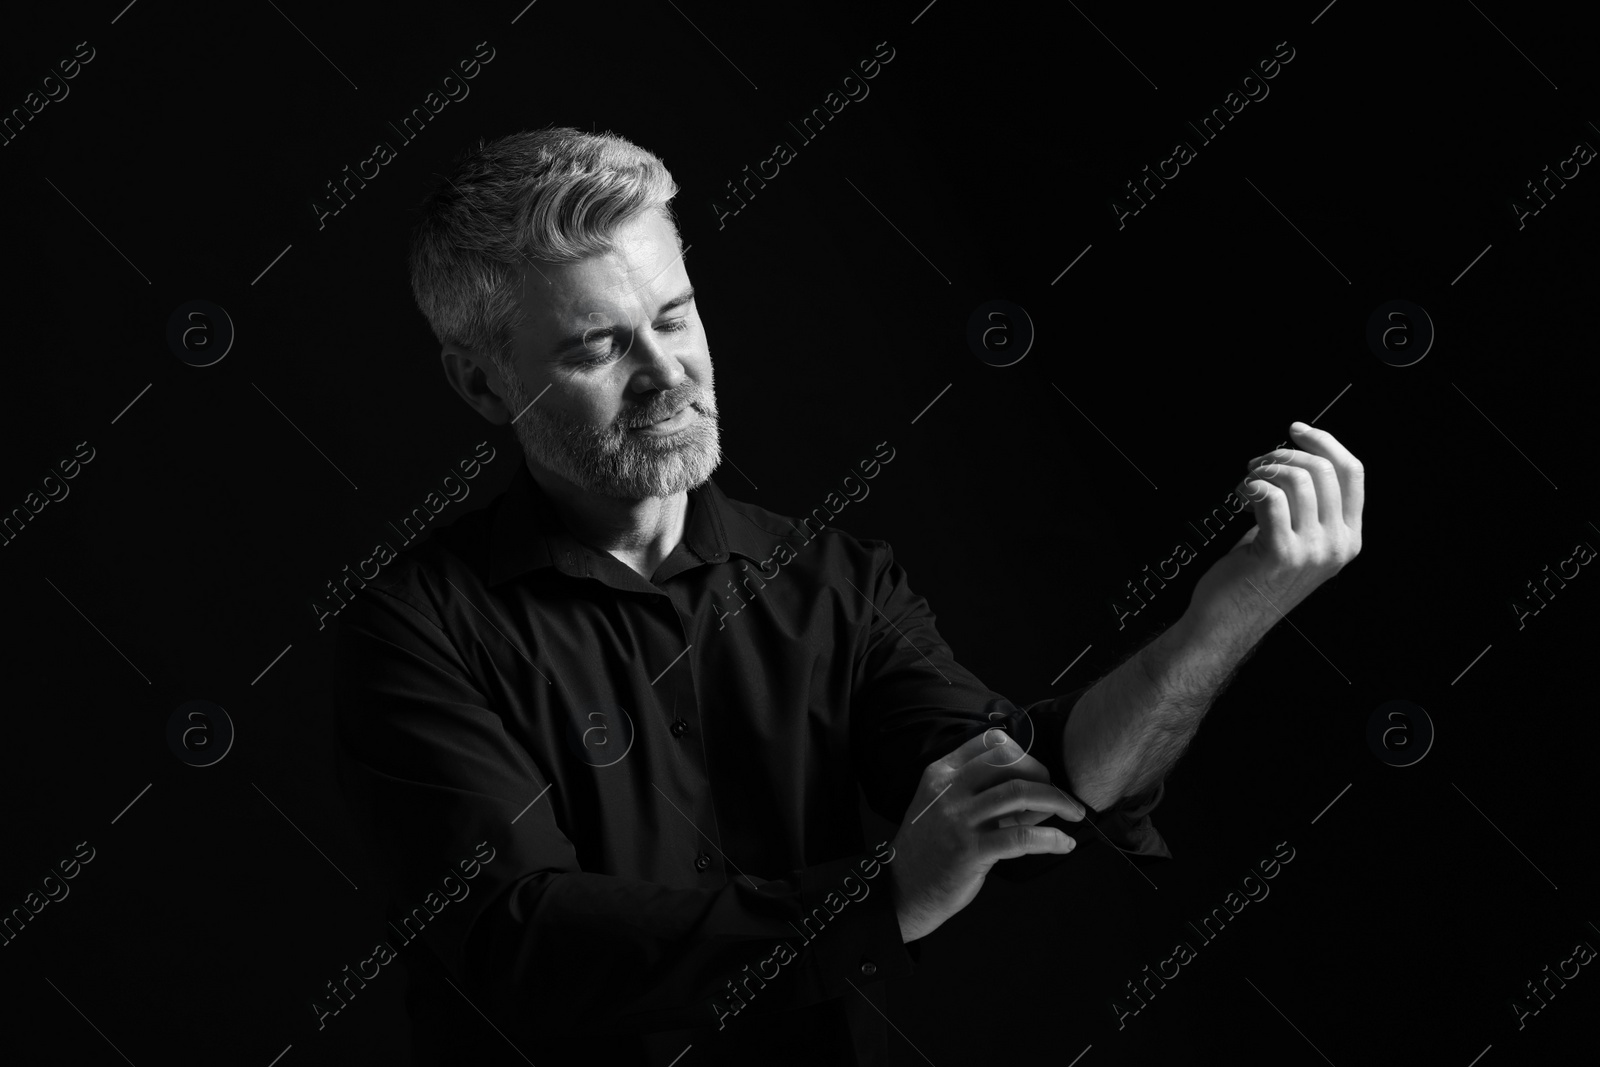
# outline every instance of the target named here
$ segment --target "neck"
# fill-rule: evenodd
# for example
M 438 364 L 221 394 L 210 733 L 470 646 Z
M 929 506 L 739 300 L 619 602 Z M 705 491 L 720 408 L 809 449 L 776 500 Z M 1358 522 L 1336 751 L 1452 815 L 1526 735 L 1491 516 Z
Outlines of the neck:
M 543 468 L 529 462 L 528 471 L 551 501 L 558 516 L 576 539 L 592 548 L 612 554 L 648 578 L 660 562 L 682 541 L 686 528 L 687 493 L 681 491 L 670 496 L 633 499 L 610 497 L 590 492 Z

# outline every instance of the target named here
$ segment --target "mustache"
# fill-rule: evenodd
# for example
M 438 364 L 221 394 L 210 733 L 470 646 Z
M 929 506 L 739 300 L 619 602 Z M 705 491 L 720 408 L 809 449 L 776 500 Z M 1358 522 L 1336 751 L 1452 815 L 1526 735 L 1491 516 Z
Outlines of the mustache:
M 619 419 L 625 427 L 634 428 L 646 426 L 673 416 L 686 406 L 692 405 L 699 411 L 706 414 L 707 408 L 702 390 L 695 389 L 664 397 L 638 417 L 630 420 L 625 418 Z

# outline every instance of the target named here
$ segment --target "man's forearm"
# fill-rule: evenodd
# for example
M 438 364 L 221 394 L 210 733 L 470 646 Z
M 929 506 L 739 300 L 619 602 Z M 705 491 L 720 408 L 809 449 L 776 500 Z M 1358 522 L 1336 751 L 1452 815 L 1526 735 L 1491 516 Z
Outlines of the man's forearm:
M 1127 795 L 1138 793 L 1165 776 L 1183 752 L 1213 701 L 1255 647 L 1229 646 L 1205 631 L 1187 614 L 1083 694 L 1071 712 L 1064 734 L 1064 761 L 1075 795 L 1095 810 L 1105 810 Z

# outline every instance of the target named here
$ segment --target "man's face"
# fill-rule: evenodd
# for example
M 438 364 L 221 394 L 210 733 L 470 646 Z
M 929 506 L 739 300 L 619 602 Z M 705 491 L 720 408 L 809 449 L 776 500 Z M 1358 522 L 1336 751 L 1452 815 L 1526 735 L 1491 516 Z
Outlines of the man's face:
M 677 242 L 665 217 L 653 210 L 618 228 L 613 235 L 614 251 L 575 263 L 527 269 L 523 294 L 525 320 L 511 347 L 514 376 L 505 383 L 515 431 L 531 465 L 543 468 L 594 494 L 631 500 L 674 495 L 705 483 L 721 459 L 710 354 Z

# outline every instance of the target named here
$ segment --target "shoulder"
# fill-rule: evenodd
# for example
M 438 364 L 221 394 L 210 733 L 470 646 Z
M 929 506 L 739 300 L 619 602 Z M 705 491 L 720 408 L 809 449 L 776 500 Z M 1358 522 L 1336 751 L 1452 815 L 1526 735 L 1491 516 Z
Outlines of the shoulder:
M 759 557 L 764 568 L 794 565 L 803 569 L 868 574 L 888 565 L 892 560 L 892 547 L 884 540 L 860 536 L 837 524 L 849 502 L 830 494 L 834 509 L 822 504 L 806 513 L 797 515 L 774 511 L 722 494 L 724 531 L 731 548 Z
M 391 536 L 381 541 L 371 561 L 385 560 L 376 576 L 369 579 L 342 616 L 367 624 L 382 616 L 416 616 L 436 628 L 443 628 L 442 620 L 453 613 L 450 609 L 472 590 L 482 590 L 486 584 L 490 537 L 494 516 L 503 501 L 503 495 L 484 507 L 462 514 L 449 523 L 407 541 L 391 529 Z

